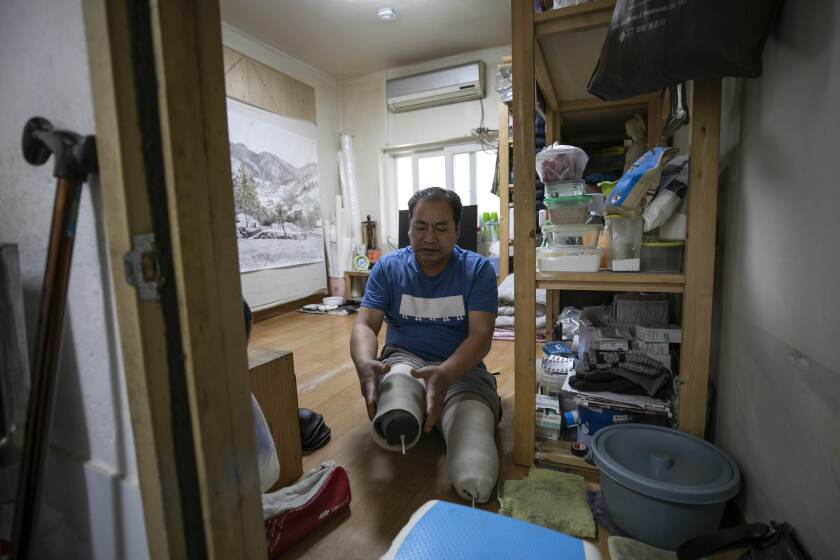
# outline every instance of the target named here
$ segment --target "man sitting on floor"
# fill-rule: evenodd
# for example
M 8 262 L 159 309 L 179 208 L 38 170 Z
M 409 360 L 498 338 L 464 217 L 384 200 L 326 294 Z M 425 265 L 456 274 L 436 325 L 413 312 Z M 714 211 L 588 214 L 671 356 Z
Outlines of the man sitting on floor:
M 496 381 L 481 362 L 490 350 L 498 303 L 496 275 L 487 258 L 456 246 L 462 206 L 458 195 L 452 191 L 434 187 L 418 191 L 409 201 L 409 237 L 411 246 L 382 257 L 370 272 L 359 314 L 354 324 L 351 339 L 351 353 L 373 427 L 374 439 L 386 448 L 405 450 L 406 438 L 411 446 L 420 437 L 419 426 L 428 433 L 437 425 L 446 439 L 448 470 L 451 482 L 462 498 L 482 503 L 489 499 L 498 475 L 498 457 L 494 437 L 495 427 L 501 416 L 501 403 L 496 391 Z M 386 342 L 379 359 L 377 339 L 384 318 L 388 324 Z

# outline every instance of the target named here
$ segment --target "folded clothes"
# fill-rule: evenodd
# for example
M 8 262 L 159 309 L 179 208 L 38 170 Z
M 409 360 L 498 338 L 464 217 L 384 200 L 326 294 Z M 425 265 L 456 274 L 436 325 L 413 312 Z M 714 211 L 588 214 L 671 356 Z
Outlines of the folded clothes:
M 577 371 L 575 375 L 569 379 L 570 386 L 579 391 L 596 392 L 611 392 L 629 395 L 647 395 L 652 397 L 667 398 L 670 393 L 670 373 L 664 373 L 657 377 L 651 377 L 624 370 L 620 368 L 600 369 L 588 371 Z
M 512 316 L 516 313 L 513 305 L 502 305 L 500 304 L 498 308 L 497 315 L 500 316 Z
M 495 328 L 500 329 L 514 329 L 514 316 L 501 315 L 503 316 L 497 316 L 495 323 Z M 538 315 L 535 320 L 535 324 L 537 329 L 541 329 L 545 328 L 546 324 L 546 318 L 544 314 L 542 316 Z
M 515 340 L 515 334 L 514 330 L 510 329 L 503 329 L 495 328 L 493 335 L 493 340 L 506 340 L 510 341 Z M 544 342 L 544 337 L 543 332 L 538 329 L 535 338 L 536 342 Z

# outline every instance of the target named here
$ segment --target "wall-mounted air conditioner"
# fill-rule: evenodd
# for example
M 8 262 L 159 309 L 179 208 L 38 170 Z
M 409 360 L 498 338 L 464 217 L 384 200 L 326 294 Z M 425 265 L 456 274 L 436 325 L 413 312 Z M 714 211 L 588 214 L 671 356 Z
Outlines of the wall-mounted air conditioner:
M 476 61 L 442 69 L 386 80 L 386 96 L 389 109 L 394 113 L 483 98 L 485 94 L 484 61 Z

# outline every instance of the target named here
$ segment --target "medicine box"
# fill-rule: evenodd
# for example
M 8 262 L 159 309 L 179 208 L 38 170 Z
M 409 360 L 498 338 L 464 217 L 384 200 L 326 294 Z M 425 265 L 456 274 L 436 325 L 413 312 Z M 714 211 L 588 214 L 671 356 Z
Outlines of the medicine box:
M 646 342 L 652 342 L 681 343 L 681 330 L 678 326 L 660 327 L 652 327 L 640 325 L 636 325 L 635 330 L 635 335 L 637 339 Z
M 664 355 L 669 354 L 670 350 L 669 343 L 665 342 L 647 342 L 636 339 L 630 341 L 631 350 L 638 353 L 652 355 Z

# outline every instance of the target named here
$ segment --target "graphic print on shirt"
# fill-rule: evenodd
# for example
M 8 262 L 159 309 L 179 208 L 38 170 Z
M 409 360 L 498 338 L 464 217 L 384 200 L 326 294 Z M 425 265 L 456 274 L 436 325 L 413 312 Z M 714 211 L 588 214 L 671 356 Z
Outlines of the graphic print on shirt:
M 414 318 L 417 322 L 426 319 L 434 321 L 439 320 L 448 321 L 453 318 L 461 321 L 465 315 L 465 309 L 462 295 L 436 298 L 425 298 L 402 294 L 400 306 L 400 314 L 403 319 Z

